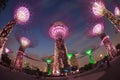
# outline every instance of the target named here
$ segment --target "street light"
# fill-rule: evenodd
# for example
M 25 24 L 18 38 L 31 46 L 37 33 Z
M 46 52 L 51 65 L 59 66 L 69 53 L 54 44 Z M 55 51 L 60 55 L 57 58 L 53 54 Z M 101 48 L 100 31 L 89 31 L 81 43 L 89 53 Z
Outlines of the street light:
M 24 53 L 26 48 L 29 47 L 30 43 L 30 40 L 25 37 L 21 37 L 20 40 L 20 46 L 18 51 L 17 54 L 15 61 L 14 66 L 16 70 L 21 70 L 22 68 L 23 59 Z
M 100 59 L 103 59 L 103 54 L 101 54 L 99 55 Z
M 120 33 L 120 18 L 119 18 L 112 13 L 108 10 L 105 8 L 105 6 L 102 1 L 98 0 L 100 1 L 95 1 L 92 6 L 92 11 L 94 15 L 99 17 L 106 16 L 109 20 Z M 116 9 L 118 10 L 117 7 Z M 115 13 L 116 13 L 116 12 L 115 11 Z M 117 13 L 118 15 L 118 12 Z

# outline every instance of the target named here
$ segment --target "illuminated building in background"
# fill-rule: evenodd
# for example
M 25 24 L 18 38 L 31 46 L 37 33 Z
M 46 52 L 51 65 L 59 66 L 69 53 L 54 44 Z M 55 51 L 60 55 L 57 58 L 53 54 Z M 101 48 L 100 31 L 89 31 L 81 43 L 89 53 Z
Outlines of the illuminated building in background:
M 107 35 L 102 31 L 104 31 L 104 27 L 103 24 L 96 24 L 93 29 L 92 31 L 93 35 L 98 35 L 100 37 L 102 45 L 103 43 L 106 48 L 108 54 L 109 54 L 112 59 L 116 53 L 116 48 L 115 47 L 110 40 L 108 35 Z
M 23 24 L 24 23 L 28 21 L 30 16 L 30 14 L 29 10 L 25 7 L 21 6 L 23 7 L 19 7 L 16 11 L 14 17 L 14 19 L 13 19 L 6 25 L 1 29 L 3 30 L 0 30 L 0 58 L 1 60 L 1 55 L 3 51 L 4 46 L 10 33 L 12 32 L 13 28 L 13 26 L 17 23 Z
M 20 40 L 20 46 L 18 51 L 17 54 L 14 65 L 14 68 L 17 70 L 21 70 L 22 69 L 23 59 L 24 54 L 25 50 L 29 45 L 30 44 L 30 40 L 24 37 L 21 37 Z
M 120 18 L 117 17 L 119 16 L 116 16 L 108 10 L 105 8 L 105 6 L 102 1 L 98 0 L 100 1 L 95 1 L 92 6 L 92 11 L 94 14 L 95 15 L 99 17 L 106 16 L 109 20 L 115 27 L 120 33 Z M 118 14 L 118 9 L 116 7 L 117 10 L 117 14 L 115 10 L 115 14 L 119 15 Z
M 53 75 L 60 75 L 60 69 L 62 68 L 66 69 L 70 67 L 69 63 L 70 63 L 67 56 L 68 53 L 67 50 L 64 40 L 66 38 L 68 31 L 68 29 L 66 25 L 62 22 L 55 22 L 51 27 L 49 31 L 50 36 L 55 40 L 55 44 L 54 55 L 53 70 Z

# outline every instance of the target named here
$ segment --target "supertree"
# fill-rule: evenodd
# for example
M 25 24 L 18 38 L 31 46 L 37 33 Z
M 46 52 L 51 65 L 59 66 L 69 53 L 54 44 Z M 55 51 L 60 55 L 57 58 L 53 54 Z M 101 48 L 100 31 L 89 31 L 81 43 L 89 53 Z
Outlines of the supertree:
M 23 24 L 28 21 L 30 16 L 30 12 L 29 11 L 26 7 L 22 6 L 23 7 L 18 7 L 20 8 L 16 9 L 14 16 L 14 17 L 8 24 L 4 26 L 0 32 L 0 58 L 1 56 L 1 55 L 3 51 L 4 46 L 10 33 L 12 32 L 13 28 L 16 23 Z
M 106 48 L 107 52 L 112 59 L 116 53 L 116 49 L 114 45 L 112 43 L 109 38 L 109 36 L 104 33 L 104 25 L 102 23 L 98 23 L 100 24 L 97 24 L 93 27 L 92 32 L 93 35 L 98 36 L 99 36 L 101 40 L 101 44 L 105 44 L 104 45 Z
M 114 26 L 117 30 L 118 31 L 120 32 L 120 18 L 117 16 L 116 16 L 111 12 L 107 9 L 106 8 L 104 4 L 101 0 L 98 0 L 94 2 L 92 6 L 92 11 L 94 15 L 99 17 L 106 16 L 109 20 Z
M 20 46 L 18 52 L 17 50 L 17 55 L 15 60 L 14 67 L 16 70 L 21 70 L 22 69 L 23 57 L 24 53 L 26 48 L 29 47 L 30 43 L 30 40 L 25 37 L 21 37 L 19 41 L 20 41 Z
M 68 54 L 67 49 L 65 43 L 65 41 L 64 41 L 67 36 L 68 32 L 68 28 L 63 22 L 57 21 L 59 22 L 55 22 L 51 27 L 49 30 L 49 33 L 52 39 L 53 38 L 55 40 L 55 44 L 54 55 L 53 70 L 53 75 L 60 75 L 60 70 L 61 68 L 68 69 L 70 67 L 69 62 L 67 55 Z
M 22 65 L 23 57 L 24 57 L 37 61 L 38 61 L 40 60 L 34 59 L 28 56 L 25 52 L 26 48 L 33 48 L 37 46 L 38 45 L 38 41 L 37 41 L 36 37 L 34 37 L 33 33 L 30 33 L 32 32 L 28 29 L 18 28 L 16 32 L 15 33 L 15 37 L 18 42 L 20 45 L 19 50 L 18 50 L 15 62 L 15 65 L 14 65 L 16 69 L 21 70 L 22 69 Z M 17 61 L 19 61 L 19 62 L 17 65 Z

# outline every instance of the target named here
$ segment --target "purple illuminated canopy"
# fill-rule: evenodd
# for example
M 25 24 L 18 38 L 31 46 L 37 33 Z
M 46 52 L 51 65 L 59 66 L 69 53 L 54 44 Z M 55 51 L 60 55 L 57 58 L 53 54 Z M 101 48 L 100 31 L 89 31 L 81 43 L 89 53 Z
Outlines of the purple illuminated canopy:
M 49 32 L 50 36 L 54 39 L 57 39 L 59 37 L 65 38 L 67 36 L 68 32 L 68 28 L 64 23 L 59 21 L 60 22 L 55 22 L 51 27 L 49 30 Z
M 94 26 L 92 31 L 93 35 L 99 35 L 103 33 L 104 29 L 104 28 L 103 24 L 99 24 L 101 23 L 97 24 Z
M 23 6 L 21 7 L 19 7 L 15 12 L 14 18 L 16 19 L 18 23 L 24 23 L 28 21 L 30 16 L 30 12 L 29 12 L 28 8 L 27 8 Z
M 21 37 L 20 40 L 21 45 L 24 47 L 28 47 L 30 44 L 30 40 L 25 37 Z
M 92 11 L 94 14 L 95 15 L 99 17 L 101 17 L 105 14 L 103 14 L 105 7 L 104 5 L 101 1 L 97 1 L 93 3 L 92 7 Z
M 114 13 L 116 16 L 120 16 L 120 11 L 118 7 L 115 7 Z

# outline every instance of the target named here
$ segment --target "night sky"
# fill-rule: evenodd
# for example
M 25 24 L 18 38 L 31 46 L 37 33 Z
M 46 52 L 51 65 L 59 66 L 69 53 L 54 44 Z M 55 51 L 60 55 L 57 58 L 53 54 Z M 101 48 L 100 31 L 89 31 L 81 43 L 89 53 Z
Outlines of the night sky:
M 18 50 L 19 46 L 19 44 L 16 38 L 17 35 L 15 34 L 18 34 L 22 36 L 28 37 L 34 45 L 34 47 L 32 48 L 28 48 L 26 51 L 26 53 L 39 57 L 42 57 L 48 55 L 53 55 L 54 51 L 54 40 L 50 38 L 48 31 L 52 23 L 53 23 L 56 21 L 63 21 L 69 28 L 69 34 L 67 38 L 66 39 L 66 43 L 68 51 L 68 52 L 77 53 L 83 54 L 84 51 L 89 48 L 92 48 L 99 45 L 100 43 L 100 38 L 98 37 L 92 37 L 92 38 L 87 36 L 89 31 L 95 24 L 100 23 L 104 23 L 105 29 L 105 33 L 109 35 L 111 40 L 115 46 L 118 43 L 120 43 L 120 33 L 115 34 L 116 29 L 114 27 L 105 17 L 101 18 L 96 18 L 91 11 L 91 7 L 92 3 L 94 0 L 8 0 L 8 2 L 5 10 L 0 13 L 0 29 L 10 21 L 13 17 L 15 10 L 20 6 L 25 6 L 29 8 L 31 14 L 30 19 L 27 23 L 23 25 L 19 24 L 16 24 L 14 27 L 13 31 L 9 37 L 7 42 L 6 45 L 9 49 L 13 50 L 14 52 Z M 120 8 L 120 0 L 104 0 L 104 1 L 106 8 L 112 12 L 114 12 L 114 9 L 116 5 Z M 100 53 L 106 53 L 105 48 L 106 47 L 101 47 L 93 53 L 95 58 L 97 58 Z M 89 58 L 86 58 L 88 57 L 84 58 L 83 63 L 87 61 L 84 61 Z

